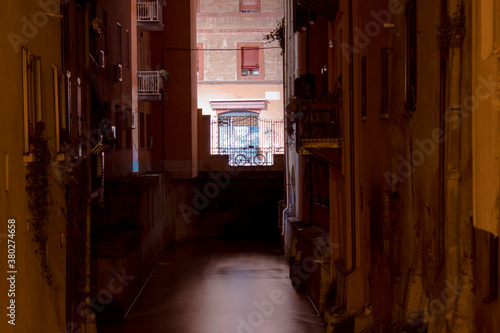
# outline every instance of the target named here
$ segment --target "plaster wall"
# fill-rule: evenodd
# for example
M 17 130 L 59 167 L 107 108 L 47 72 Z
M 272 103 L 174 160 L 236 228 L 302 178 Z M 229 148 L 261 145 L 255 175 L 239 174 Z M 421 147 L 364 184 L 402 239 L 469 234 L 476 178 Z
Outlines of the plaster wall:
M 0 124 L 0 193 L 1 221 L 0 232 L 3 236 L 0 240 L 0 249 L 3 259 L 0 264 L 0 268 L 4 273 L 13 270 L 7 266 L 8 242 L 8 219 L 15 219 L 15 268 L 17 272 L 15 282 L 15 296 L 7 297 L 11 286 L 6 277 L 0 280 L 0 302 L 4 304 L 0 330 L 4 332 L 63 331 L 65 326 L 66 246 L 61 240 L 65 230 L 65 218 L 61 212 L 64 208 L 64 199 L 58 184 L 51 180 L 50 188 L 53 204 L 50 208 L 48 250 L 50 268 L 53 274 L 53 284 L 57 291 L 50 288 L 42 277 L 39 258 L 36 253 L 37 245 L 33 240 L 31 215 L 29 210 L 25 176 L 27 172 L 26 165 L 23 161 L 24 142 L 22 53 L 21 47 L 28 49 L 33 55 L 41 58 L 41 85 L 42 119 L 47 125 L 44 133 L 50 149 L 55 150 L 55 131 L 53 65 L 57 66 L 60 75 L 62 70 L 61 53 L 61 25 L 59 19 L 45 14 L 48 10 L 41 7 L 37 1 L 25 1 L 7 2 L 2 5 L 2 18 L 0 22 L 0 34 L 4 36 L 2 44 L 2 59 L 0 66 L 3 78 L 0 83 L 2 94 L 0 105 L 2 120 Z M 10 300 L 15 300 L 15 326 L 8 323 L 8 318 Z M 59 13 L 59 7 L 57 6 L 50 10 Z M 64 87 L 60 85 L 60 94 L 64 95 Z

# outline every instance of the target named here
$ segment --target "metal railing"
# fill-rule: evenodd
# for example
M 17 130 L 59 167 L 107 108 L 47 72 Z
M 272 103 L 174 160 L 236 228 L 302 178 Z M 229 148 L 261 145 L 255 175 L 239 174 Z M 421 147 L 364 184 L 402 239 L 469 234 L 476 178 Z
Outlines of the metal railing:
M 341 107 L 333 103 L 303 103 L 298 114 L 297 127 L 297 143 L 303 142 L 303 140 L 313 140 L 326 141 L 334 139 L 338 139 L 342 137 L 340 125 L 340 117 Z
M 241 117 L 242 116 L 231 117 L 219 116 L 219 119 L 211 122 L 211 155 L 228 155 L 228 162 L 230 166 L 269 166 L 274 165 L 274 154 L 284 154 L 284 124 L 283 120 L 268 119 L 261 119 L 255 116 L 251 116 Z
M 137 0 L 137 21 L 162 21 L 162 8 L 160 0 Z
M 138 94 L 160 94 L 161 83 L 159 71 L 137 71 L 138 83 Z

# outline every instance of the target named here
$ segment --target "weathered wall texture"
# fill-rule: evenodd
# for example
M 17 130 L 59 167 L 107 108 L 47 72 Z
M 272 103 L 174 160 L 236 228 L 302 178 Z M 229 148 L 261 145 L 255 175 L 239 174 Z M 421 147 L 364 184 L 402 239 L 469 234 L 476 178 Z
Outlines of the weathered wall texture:
M 234 99 L 255 98 L 267 100 L 267 108 L 260 113 L 263 118 L 281 118 L 283 110 L 282 81 L 282 59 L 278 42 L 264 43 L 264 36 L 276 28 L 282 16 L 282 2 L 276 0 L 260 2 L 260 11 L 255 13 L 239 13 L 239 0 L 224 1 L 220 0 L 214 1 L 200 0 L 200 12 L 197 15 L 197 41 L 199 48 L 206 50 L 199 53 L 201 74 L 198 80 L 198 107 L 202 109 L 203 114 L 215 114 L 210 107 L 209 101 L 215 99 Z M 241 47 L 247 45 L 261 47 L 259 63 L 259 77 L 242 77 L 238 74 L 241 69 L 241 60 L 238 53 Z M 269 97 L 265 92 L 273 92 L 273 97 Z
M 461 1 L 340 1 L 336 19 L 327 24 L 316 17 L 306 19 L 298 33 L 288 31 L 291 44 L 287 49 L 287 95 L 299 95 L 292 85 L 298 74 L 317 73 L 319 64 L 327 61 L 330 69 L 328 88 L 337 79 L 342 93 L 342 161 L 338 165 L 315 153 L 298 157 L 289 149 L 288 182 L 292 185 L 322 182 L 307 172 L 309 160 L 324 158 L 323 163 L 331 163 L 329 172 L 330 238 L 339 247 L 331 249 L 333 267 L 338 257 L 350 269 L 355 250 L 356 264 L 344 280 L 342 270 L 332 270 L 332 282 L 335 289 L 337 306 L 346 306 L 348 310 L 363 310 L 368 303 L 374 321 L 380 320 L 375 331 L 391 325 L 394 332 L 405 330 L 404 323 L 433 332 L 465 332 L 498 330 L 497 320 L 493 314 L 498 308 L 498 241 L 496 237 L 498 226 L 498 166 L 493 162 L 497 155 L 498 121 L 495 94 L 497 90 L 498 44 L 497 3 L 490 1 L 473 4 Z M 307 221 L 307 195 L 300 185 L 288 192 L 287 205 L 300 208 L 292 214 L 287 227 L 297 218 Z M 449 45 L 440 33 L 451 27 L 445 16 L 453 17 L 461 32 L 453 35 L 458 41 Z M 288 1 L 287 18 L 299 20 L 291 10 L 293 2 Z M 362 318 L 356 318 L 357 329 L 363 329 Z M 327 51 L 325 35 L 332 41 Z M 345 300 L 338 295 L 346 289 Z M 321 286 L 312 284 L 311 291 Z M 316 80 L 316 94 L 320 91 Z
M 57 7 L 43 8 L 37 1 L 19 1 L 3 5 L 0 23 L 0 33 L 3 37 L 0 68 L 4 78 L 0 84 L 2 95 L 0 102 L 0 108 L 3 119 L 0 125 L 0 168 L 2 176 L 0 178 L 0 219 L 0 248 L 2 260 L 0 266 L 3 276 L 0 282 L 2 313 L 0 328 L 1 332 L 62 331 L 65 325 L 66 245 L 62 241 L 65 232 L 64 197 L 58 183 L 49 176 L 49 191 L 53 204 L 49 205 L 48 241 L 47 248 L 49 259 L 48 263 L 53 276 L 53 286 L 57 291 L 48 286 L 42 275 L 39 256 L 35 253 L 38 246 L 33 240 L 32 214 L 28 209 L 27 183 L 25 177 L 28 171 L 23 159 L 29 155 L 24 156 L 23 78 L 22 47 L 41 60 L 41 120 L 47 125 L 43 135 L 48 139 L 48 146 L 51 151 L 55 151 L 55 111 L 53 71 L 53 64 L 58 68 L 58 76 L 62 70 L 61 49 L 61 25 L 59 19 L 48 17 L 45 13 L 50 10 L 58 11 Z M 10 239 L 8 225 L 9 218 L 15 220 L 15 236 Z M 15 248 L 14 267 L 8 267 L 8 255 Z M 15 280 L 7 280 L 7 271 L 16 271 Z M 15 301 L 14 312 L 6 307 L 11 306 L 11 300 Z M 64 96 L 64 87 L 59 86 L 62 96 Z M 14 319 L 15 327 L 7 322 Z M 6 315 L 13 313 L 12 317 Z

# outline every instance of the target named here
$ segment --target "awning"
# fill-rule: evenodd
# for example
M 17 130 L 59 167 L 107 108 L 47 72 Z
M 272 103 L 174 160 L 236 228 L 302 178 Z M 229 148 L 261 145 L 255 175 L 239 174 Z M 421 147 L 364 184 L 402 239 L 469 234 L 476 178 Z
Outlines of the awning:
M 210 101 L 210 105 L 213 110 L 261 110 L 266 108 L 266 101 L 263 99 L 250 100 L 249 99 L 245 100 L 226 100 Z

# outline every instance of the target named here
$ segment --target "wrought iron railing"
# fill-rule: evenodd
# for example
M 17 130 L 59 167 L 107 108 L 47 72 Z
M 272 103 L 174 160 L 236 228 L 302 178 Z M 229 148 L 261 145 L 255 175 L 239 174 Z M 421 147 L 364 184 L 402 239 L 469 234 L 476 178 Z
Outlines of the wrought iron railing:
M 161 82 L 159 71 L 137 71 L 138 83 L 138 94 L 160 94 Z
M 162 21 L 162 10 L 161 1 L 157 0 L 137 0 L 137 21 Z
M 261 119 L 256 116 L 236 116 L 230 117 L 220 116 L 219 119 L 211 123 L 211 155 L 228 155 L 228 163 L 232 166 L 269 166 L 274 165 L 274 154 L 284 154 L 284 122 L 280 120 Z
M 305 142 L 317 141 L 318 142 L 328 142 L 341 139 L 342 135 L 341 131 L 340 122 L 341 105 L 336 103 L 322 103 L 302 102 L 296 111 L 297 115 L 296 119 L 297 123 L 297 142 L 300 147 Z

